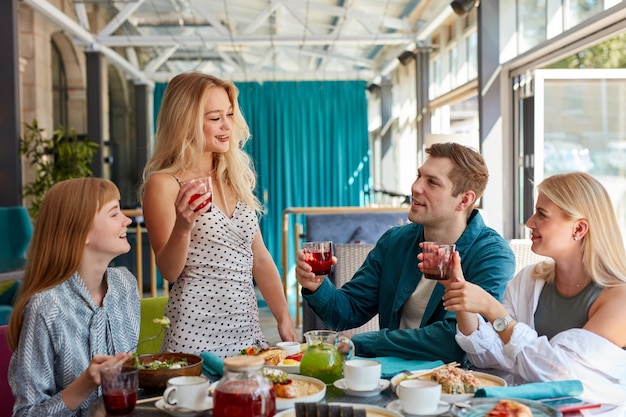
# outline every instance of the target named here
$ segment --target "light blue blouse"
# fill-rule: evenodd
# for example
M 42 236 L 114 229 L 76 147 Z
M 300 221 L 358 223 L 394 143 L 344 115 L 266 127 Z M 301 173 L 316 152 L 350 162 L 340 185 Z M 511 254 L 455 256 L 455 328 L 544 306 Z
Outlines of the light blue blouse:
M 107 268 L 108 289 L 101 308 L 95 305 L 83 281 L 77 273 L 61 285 L 37 294 L 30 299 L 25 308 L 23 323 L 18 346 L 11 359 L 9 367 L 9 380 L 15 399 L 13 416 L 86 416 L 88 406 L 100 395 L 97 389 L 73 412 L 66 407 L 59 393 L 79 376 L 88 366 L 92 357 L 97 354 L 110 355 L 135 350 L 139 332 L 139 297 L 136 278 L 128 271 L 115 268 Z

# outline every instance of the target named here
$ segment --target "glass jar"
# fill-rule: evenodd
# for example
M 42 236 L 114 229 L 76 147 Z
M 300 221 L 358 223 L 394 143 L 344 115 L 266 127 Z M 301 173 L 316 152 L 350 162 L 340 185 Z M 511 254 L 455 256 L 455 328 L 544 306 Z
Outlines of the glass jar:
M 276 395 L 272 384 L 263 374 L 262 370 L 264 363 L 264 358 L 252 356 L 237 356 L 224 359 L 224 375 L 217 384 L 214 393 L 213 417 L 271 417 L 275 415 L 276 409 Z

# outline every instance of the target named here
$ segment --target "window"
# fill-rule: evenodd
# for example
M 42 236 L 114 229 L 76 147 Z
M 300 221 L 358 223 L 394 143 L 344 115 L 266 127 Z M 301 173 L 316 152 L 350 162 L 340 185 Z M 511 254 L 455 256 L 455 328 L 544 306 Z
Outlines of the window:
M 61 53 L 55 43 L 51 41 L 51 58 L 52 80 L 53 119 L 53 128 L 55 129 L 61 126 L 68 126 L 68 112 L 67 107 L 68 99 L 66 74 Z

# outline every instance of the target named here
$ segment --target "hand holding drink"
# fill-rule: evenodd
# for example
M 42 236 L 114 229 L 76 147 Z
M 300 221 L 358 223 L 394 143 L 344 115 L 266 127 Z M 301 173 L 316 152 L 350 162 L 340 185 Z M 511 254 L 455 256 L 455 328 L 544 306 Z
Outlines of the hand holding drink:
M 188 184 L 192 184 L 198 187 L 198 192 L 193 194 L 187 203 L 191 206 L 194 201 L 203 197 L 205 200 L 201 202 L 198 206 L 194 208 L 194 211 L 198 211 L 212 203 L 212 180 L 210 176 L 205 177 L 196 178 L 180 182 L 181 188 Z
M 444 280 L 448 279 L 452 268 L 452 260 L 455 249 L 455 244 L 447 244 L 432 242 L 422 242 L 422 251 L 423 273 L 425 278 L 437 280 Z
M 328 275 L 330 272 L 332 264 L 332 241 L 322 241 L 320 242 L 306 242 L 302 244 L 302 249 L 306 259 L 306 263 L 312 267 L 312 271 L 317 275 Z

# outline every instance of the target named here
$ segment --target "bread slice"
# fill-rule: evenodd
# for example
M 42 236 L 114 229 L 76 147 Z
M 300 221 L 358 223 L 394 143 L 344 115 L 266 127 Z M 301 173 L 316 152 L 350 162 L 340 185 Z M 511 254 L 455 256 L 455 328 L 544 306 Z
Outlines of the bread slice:
M 276 348 L 269 348 L 258 353 L 257 356 L 262 357 L 265 361 L 265 365 L 269 365 L 274 366 L 278 365 L 281 361 L 285 359 L 286 355 L 285 350 Z

